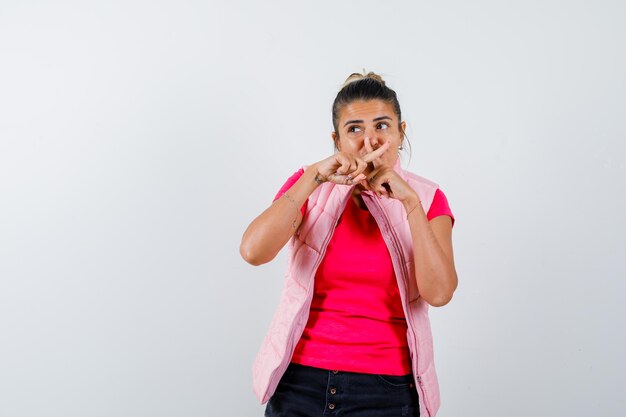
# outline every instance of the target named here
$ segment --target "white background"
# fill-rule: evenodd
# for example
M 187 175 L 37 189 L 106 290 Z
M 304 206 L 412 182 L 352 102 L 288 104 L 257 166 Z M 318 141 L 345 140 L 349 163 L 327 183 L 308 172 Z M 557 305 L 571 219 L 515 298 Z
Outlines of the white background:
M 250 367 L 276 305 L 285 266 L 285 253 L 266 266 L 250 267 L 238 255 L 241 232 L 269 203 L 282 182 L 297 169 L 332 153 L 330 105 L 346 75 L 364 68 L 381 73 L 399 96 L 414 152 L 405 167 L 440 184 L 457 219 L 453 234 L 459 287 L 450 305 L 431 309 L 442 402 L 439 416 L 624 416 L 625 328 L 626 227 L 624 223 L 626 179 L 626 7 L 622 1 L 391 1 L 279 2 L 147 1 L 0 1 L 0 416 L 77 416 L 262 416 L 263 410 L 252 394 Z

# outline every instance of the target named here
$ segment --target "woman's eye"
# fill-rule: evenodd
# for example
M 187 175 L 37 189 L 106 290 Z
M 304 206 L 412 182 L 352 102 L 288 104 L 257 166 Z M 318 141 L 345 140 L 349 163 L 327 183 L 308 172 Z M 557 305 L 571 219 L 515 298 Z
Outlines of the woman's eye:
M 357 132 L 359 132 L 361 129 L 357 126 L 351 126 L 348 128 L 348 132 L 352 133 Z
M 388 124 L 384 123 L 379 123 L 377 126 L 378 129 L 386 129 L 390 126 Z

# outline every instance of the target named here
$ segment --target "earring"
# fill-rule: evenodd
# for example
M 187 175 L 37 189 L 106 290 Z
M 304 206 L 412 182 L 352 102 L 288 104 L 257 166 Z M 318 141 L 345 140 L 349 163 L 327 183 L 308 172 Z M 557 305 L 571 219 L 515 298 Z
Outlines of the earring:
M 398 145 L 398 150 L 400 151 L 404 149 L 402 143 L 399 147 Z

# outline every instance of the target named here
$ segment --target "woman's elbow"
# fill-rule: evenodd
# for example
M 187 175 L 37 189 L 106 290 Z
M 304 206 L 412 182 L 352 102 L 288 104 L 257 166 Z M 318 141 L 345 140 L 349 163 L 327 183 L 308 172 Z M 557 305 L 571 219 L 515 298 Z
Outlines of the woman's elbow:
M 245 261 L 250 264 L 254 266 L 258 266 L 270 262 L 274 257 L 269 257 L 265 254 L 261 253 L 249 240 L 244 238 L 241 243 L 239 248 L 240 254 Z
M 242 241 L 239 250 L 242 257 L 246 262 L 254 266 L 258 266 L 264 263 L 259 257 L 245 241 Z
M 441 307 L 446 305 L 450 302 L 452 298 L 452 294 L 448 294 L 450 295 L 444 295 L 436 297 L 430 300 L 425 300 L 429 303 L 428 304 L 434 307 Z
M 434 307 L 441 307 L 446 305 L 452 300 L 454 291 L 456 290 L 456 283 L 454 286 L 446 290 L 437 293 L 424 300 L 429 304 Z

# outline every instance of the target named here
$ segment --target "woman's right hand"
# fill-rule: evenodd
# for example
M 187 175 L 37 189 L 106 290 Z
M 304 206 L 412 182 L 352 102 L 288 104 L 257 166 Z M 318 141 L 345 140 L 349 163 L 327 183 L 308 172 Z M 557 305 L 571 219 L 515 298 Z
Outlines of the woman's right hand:
M 368 167 L 371 163 L 382 155 L 389 147 L 389 143 L 387 142 L 378 148 L 359 157 L 349 153 L 343 152 L 338 152 L 325 159 L 314 164 L 314 166 L 317 171 L 316 181 L 320 183 L 328 181 L 337 184 L 348 185 L 357 184 L 366 178 L 366 174 L 369 172 Z

